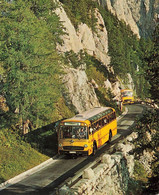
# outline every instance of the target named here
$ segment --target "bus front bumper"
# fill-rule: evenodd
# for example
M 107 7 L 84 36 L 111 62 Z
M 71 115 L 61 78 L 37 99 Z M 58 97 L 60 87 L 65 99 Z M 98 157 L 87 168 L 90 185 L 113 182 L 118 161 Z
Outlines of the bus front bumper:
M 59 150 L 59 154 L 62 155 L 79 155 L 88 156 L 88 151 L 71 151 Z
M 124 103 L 122 104 L 133 104 L 135 102 L 131 100 L 126 100 L 122 102 Z

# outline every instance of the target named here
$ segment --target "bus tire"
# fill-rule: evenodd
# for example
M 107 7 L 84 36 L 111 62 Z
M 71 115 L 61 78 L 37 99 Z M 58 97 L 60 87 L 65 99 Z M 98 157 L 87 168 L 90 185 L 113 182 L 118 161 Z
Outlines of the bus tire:
M 109 138 L 108 142 L 109 144 L 112 140 L 112 131 L 110 129 L 109 134 Z
M 93 144 L 93 150 L 92 155 L 94 156 L 96 154 L 97 148 L 95 141 Z

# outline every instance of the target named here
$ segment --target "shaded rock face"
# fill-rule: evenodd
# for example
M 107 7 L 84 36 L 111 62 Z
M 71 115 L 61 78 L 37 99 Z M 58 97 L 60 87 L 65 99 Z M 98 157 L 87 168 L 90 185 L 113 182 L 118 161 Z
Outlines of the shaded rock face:
M 74 27 L 71 22 L 67 16 L 67 15 L 62 6 L 61 5 L 58 9 L 57 8 L 55 12 L 60 18 L 60 20 L 63 24 L 64 28 L 63 30 L 66 34 L 62 36 L 62 38 L 64 42 L 62 46 L 60 45 L 57 46 L 57 50 L 63 53 L 68 51 L 72 50 L 76 53 L 78 53 L 81 49 L 82 51 L 83 47 Z
M 107 53 L 108 51 L 108 40 L 106 28 L 103 19 L 100 14 L 96 9 L 95 13 L 97 18 L 97 32 L 95 33 L 85 24 L 81 23 L 78 27 L 78 30 L 75 29 L 70 20 L 67 16 L 64 10 L 61 5 L 56 11 L 56 13 L 60 18 L 65 28 L 66 35 L 62 36 L 63 41 L 63 45 L 57 45 L 57 50 L 62 53 L 73 50 L 73 52 L 77 53 L 81 50 L 86 51 L 89 55 L 93 56 L 97 59 L 107 68 L 109 72 L 114 73 L 113 69 L 109 66 L 110 58 Z M 88 79 L 84 69 L 77 69 L 66 67 L 65 66 L 64 70 L 66 74 L 63 79 L 64 82 L 69 94 L 71 102 L 76 108 L 78 112 L 81 112 L 100 105 L 98 100 L 92 83 L 88 81 Z
M 66 74 L 63 79 L 65 83 L 67 89 L 68 89 L 70 97 L 72 103 L 76 108 L 79 113 L 84 111 L 87 110 L 91 109 L 91 108 L 100 106 L 99 102 L 97 98 L 93 87 L 91 83 L 88 82 L 88 79 L 86 74 L 84 70 L 70 68 L 66 70 Z
M 156 24 L 156 20 L 158 16 L 159 12 L 159 0 L 100 0 L 99 3 L 103 6 L 107 6 L 110 11 L 115 15 L 117 15 L 117 16 L 119 20 L 123 20 L 129 25 L 131 29 L 138 37 L 143 36 L 147 36 L 151 34 Z
M 61 5 L 56 9 L 56 13 L 59 17 L 62 22 L 64 27 L 64 31 L 66 34 L 61 37 L 63 41 L 63 45 L 57 45 L 57 50 L 61 53 L 72 51 L 76 53 L 80 52 L 81 50 L 85 51 L 90 55 L 95 57 L 99 61 L 100 61 L 102 66 L 105 66 L 109 73 L 113 74 L 114 72 L 113 68 L 109 65 L 110 63 L 110 57 L 108 54 L 108 36 L 106 27 L 103 19 L 101 15 L 96 8 L 95 13 L 97 20 L 96 32 L 92 32 L 92 30 L 85 24 L 81 23 L 78 27 L 78 29 L 75 29 L 62 6 L 62 4 L 58 4 Z M 63 79 L 65 85 L 68 91 L 69 97 L 73 105 L 74 105 L 78 112 L 81 112 L 88 109 L 93 107 L 100 106 L 99 102 L 94 89 L 98 87 L 95 81 L 89 82 L 86 74 L 84 69 L 80 68 L 76 69 L 68 67 L 64 67 L 65 75 Z M 131 10 L 126 0 L 106 1 L 102 0 L 100 3 L 108 6 L 111 11 L 115 14 L 115 13 L 127 22 L 128 25 L 130 22 L 135 32 L 135 33 L 139 35 L 139 30 L 131 13 Z M 113 94 L 114 94 L 116 99 L 120 99 L 120 92 L 121 82 L 117 81 L 112 83 L 107 79 L 103 84 L 106 90 L 110 89 Z M 128 79 L 132 82 L 131 76 L 129 76 Z M 85 67 L 84 63 L 82 66 Z
M 75 29 L 70 20 L 67 16 L 65 11 L 64 10 L 61 4 L 61 7 L 56 10 L 56 14 L 59 16 L 61 21 L 62 21 L 65 28 L 64 30 L 67 34 L 61 37 L 63 38 L 64 43 L 62 46 L 60 45 L 57 46 L 57 50 L 64 53 L 71 50 L 77 53 L 81 50 L 85 50 L 88 54 L 93 56 L 97 58 L 101 63 L 107 67 L 110 72 L 113 72 L 113 70 L 109 65 L 110 61 L 110 57 L 108 55 L 108 40 L 107 31 L 105 26 L 104 21 L 101 15 L 96 8 L 95 13 L 95 15 L 97 19 L 97 28 L 96 26 L 97 31 L 96 33 L 91 30 L 87 25 L 82 23 L 79 25 L 77 30 Z
M 123 80 L 122 83 L 120 83 L 121 88 L 123 89 L 127 88 L 125 89 L 130 89 L 134 90 L 135 88 L 133 80 L 131 76 L 131 74 L 127 73 L 126 75 L 127 81 L 125 85 L 121 84 L 125 82 Z

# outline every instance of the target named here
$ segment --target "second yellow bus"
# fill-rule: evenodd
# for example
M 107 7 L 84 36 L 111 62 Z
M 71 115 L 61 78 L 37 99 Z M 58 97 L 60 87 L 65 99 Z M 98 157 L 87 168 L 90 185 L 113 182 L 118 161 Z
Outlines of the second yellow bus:
M 123 104 L 133 104 L 134 103 L 134 99 L 133 90 L 129 89 L 122 89 L 121 92 L 121 100 Z

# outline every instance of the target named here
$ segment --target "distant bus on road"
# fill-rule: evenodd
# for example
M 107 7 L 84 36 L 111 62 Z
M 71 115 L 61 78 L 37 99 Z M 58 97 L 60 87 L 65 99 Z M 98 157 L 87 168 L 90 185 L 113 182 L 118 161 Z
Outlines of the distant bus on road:
M 96 150 L 106 142 L 108 141 L 110 142 L 113 136 L 117 135 L 117 126 L 116 113 L 114 109 L 110 107 L 97 107 L 92 109 L 76 115 L 72 118 L 61 121 L 58 131 L 58 153 L 61 154 L 88 155 L 95 154 Z
M 121 98 L 122 104 L 130 104 L 134 103 L 134 99 L 133 90 L 129 89 L 122 89 L 121 92 Z

